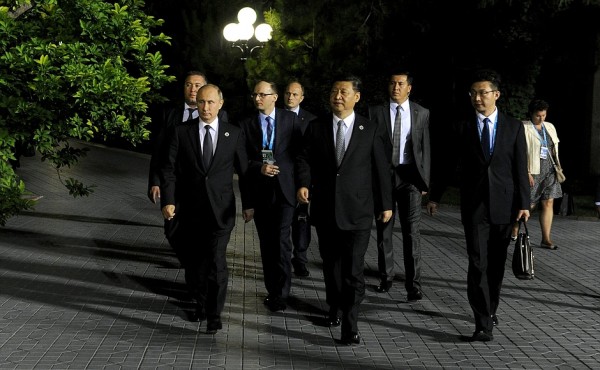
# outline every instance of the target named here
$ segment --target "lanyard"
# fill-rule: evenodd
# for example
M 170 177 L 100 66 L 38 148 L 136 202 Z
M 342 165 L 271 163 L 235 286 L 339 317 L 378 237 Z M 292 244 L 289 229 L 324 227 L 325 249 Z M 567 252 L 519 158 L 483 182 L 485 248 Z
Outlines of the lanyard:
M 543 139 L 542 136 L 537 129 L 535 130 L 541 143 L 543 147 L 548 147 L 548 143 L 545 128 L 542 122 L 542 128 L 541 130 L 543 135 Z

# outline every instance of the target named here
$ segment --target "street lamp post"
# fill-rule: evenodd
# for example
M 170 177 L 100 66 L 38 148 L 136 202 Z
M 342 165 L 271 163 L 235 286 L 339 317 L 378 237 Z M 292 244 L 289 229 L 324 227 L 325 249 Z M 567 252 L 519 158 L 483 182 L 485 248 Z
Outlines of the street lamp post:
M 232 47 L 237 48 L 242 52 L 241 60 L 244 61 L 251 56 L 252 51 L 256 49 L 262 48 L 264 43 L 271 39 L 272 27 L 265 23 L 259 24 L 256 28 L 254 27 L 257 17 L 256 11 L 249 7 L 244 7 L 238 13 L 238 23 L 231 23 L 226 25 L 223 30 L 223 35 L 226 40 L 230 42 Z M 252 46 L 249 42 L 253 35 L 260 44 Z

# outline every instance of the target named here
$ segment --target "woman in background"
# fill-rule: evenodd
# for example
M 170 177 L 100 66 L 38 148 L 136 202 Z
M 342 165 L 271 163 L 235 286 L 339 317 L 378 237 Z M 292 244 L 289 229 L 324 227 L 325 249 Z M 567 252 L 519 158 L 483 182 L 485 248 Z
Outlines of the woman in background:
M 530 121 L 524 121 L 526 139 L 528 151 L 528 169 L 531 192 L 530 196 L 532 210 L 540 202 L 541 206 L 539 218 L 542 234 L 541 247 L 553 250 L 559 248 L 551 241 L 551 228 L 554 214 L 553 207 L 553 199 L 562 197 L 562 190 L 557 178 L 553 163 L 560 164 L 558 153 L 558 145 L 559 141 L 554 124 L 545 121 L 549 104 L 543 100 L 536 99 L 530 102 L 528 112 L 530 117 Z M 513 226 L 512 237 L 514 241 L 518 232 L 518 222 Z

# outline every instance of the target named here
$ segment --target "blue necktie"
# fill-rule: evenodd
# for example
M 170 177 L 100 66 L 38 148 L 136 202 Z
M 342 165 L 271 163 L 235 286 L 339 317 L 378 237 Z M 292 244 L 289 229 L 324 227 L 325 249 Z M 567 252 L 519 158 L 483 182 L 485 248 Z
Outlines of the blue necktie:
M 267 123 L 266 134 L 267 138 L 266 147 L 265 149 L 269 149 L 268 148 L 271 143 L 272 135 L 273 132 L 272 117 L 268 116 L 266 118 Z
M 490 143 L 489 126 L 489 122 L 490 122 L 489 118 L 485 118 L 483 121 L 484 125 L 481 134 L 481 144 L 485 159 L 489 162 L 491 154 L 490 151 Z

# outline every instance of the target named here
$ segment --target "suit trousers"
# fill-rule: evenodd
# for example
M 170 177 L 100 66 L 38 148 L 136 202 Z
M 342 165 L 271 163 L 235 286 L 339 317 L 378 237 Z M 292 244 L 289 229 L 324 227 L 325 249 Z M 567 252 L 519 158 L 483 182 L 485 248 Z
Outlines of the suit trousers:
M 207 219 L 182 217 L 179 221 L 179 225 L 175 236 L 171 241 L 175 246 L 182 261 L 185 272 L 185 279 L 190 293 L 194 299 L 205 307 L 206 314 L 210 316 L 220 316 L 226 300 L 228 280 L 228 273 L 226 257 L 226 252 L 232 229 L 220 229 L 215 226 L 216 222 Z
M 476 224 L 465 224 L 464 228 L 469 259 L 467 279 L 467 291 L 468 299 L 474 314 L 476 331 L 485 330 L 491 332 L 493 327 L 491 316 L 495 315 L 499 304 L 500 292 L 504 275 L 508 246 L 510 242 L 510 235 L 511 225 L 495 225 L 485 222 Z
M 292 232 L 293 252 L 292 263 L 293 265 L 300 264 L 305 264 L 308 262 L 307 253 L 311 239 L 311 228 L 310 219 L 308 213 L 308 204 L 298 204 L 295 210 L 292 225 Z
M 291 286 L 291 258 L 292 254 L 291 231 L 291 226 L 295 207 L 287 203 L 278 187 L 279 186 L 275 186 L 269 200 L 263 196 L 255 207 L 254 219 L 259 239 L 265 286 L 269 296 L 287 299 Z
M 335 224 L 327 226 L 317 226 L 316 229 L 318 238 L 320 255 L 323 261 L 323 269 L 326 292 L 326 301 L 330 309 L 330 313 L 335 314 L 340 310 L 342 311 L 342 336 L 358 332 L 357 323 L 360 303 L 364 300 L 365 292 L 364 263 L 370 237 L 370 229 L 348 231 L 339 229 Z
M 421 192 L 415 185 L 416 168 L 412 165 L 399 171 L 399 175 L 395 179 L 395 188 L 392 193 L 396 209 L 395 216 L 387 223 L 376 221 L 377 232 L 378 268 L 382 281 L 392 281 L 394 277 L 393 229 L 397 215 L 401 227 L 403 251 L 405 274 L 405 287 L 408 293 L 421 288 L 421 260 L 420 227 L 422 211 L 422 197 Z

